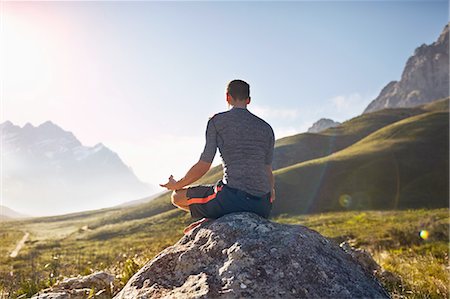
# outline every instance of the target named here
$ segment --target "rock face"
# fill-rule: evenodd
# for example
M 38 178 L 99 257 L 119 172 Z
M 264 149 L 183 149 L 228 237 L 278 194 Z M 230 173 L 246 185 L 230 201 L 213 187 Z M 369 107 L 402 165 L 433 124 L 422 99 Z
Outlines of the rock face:
M 41 291 L 33 296 L 32 299 L 71 299 L 94 298 L 103 299 L 111 298 L 112 290 L 112 284 L 114 280 L 114 276 L 105 272 L 97 272 L 90 275 L 81 277 L 69 278 L 64 280 L 52 287 Z
M 405 107 L 410 107 L 424 104 L 439 99 L 445 98 L 449 96 L 449 24 L 447 24 L 436 42 L 429 45 L 424 44 L 416 49 L 414 55 L 409 58 L 405 67 L 400 81 L 392 81 L 384 87 L 378 97 L 369 104 L 364 113 L 372 112 L 386 108 Z
M 340 122 L 336 122 L 330 119 L 324 118 L 322 118 L 313 124 L 308 130 L 309 133 L 318 133 L 331 127 L 335 127 L 341 124 Z
M 175 245 L 167 248 L 149 262 L 129 280 L 127 284 L 114 298 L 291 298 L 388 298 L 389 296 L 374 277 L 359 264 L 350 254 L 315 231 L 299 225 L 286 225 L 274 223 L 251 213 L 233 213 L 203 224 L 178 241 Z

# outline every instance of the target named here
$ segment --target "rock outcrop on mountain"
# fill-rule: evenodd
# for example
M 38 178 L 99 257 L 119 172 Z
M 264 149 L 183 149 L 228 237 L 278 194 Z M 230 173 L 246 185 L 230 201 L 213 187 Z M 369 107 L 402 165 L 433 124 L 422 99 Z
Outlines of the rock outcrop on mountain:
M 386 108 L 405 107 L 411 107 L 427 103 L 436 100 L 449 97 L 449 24 L 447 24 L 436 42 L 429 45 L 423 44 L 415 50 L 414 55 L 409 58 L 402 74 L 400 81 L 392 81 L 384 87 L 378 97 L 371 102 L 365 110 L 364 113 L 372 112 Z
M 251 213 L 233 213 L 203 224 L 192 231 L 172 246 L 167 248 L 150 261 L 131 278 L 126 285 L 114 298 L 118 299 L 131 298 L 363 298 L 386 298 L 390 297 L 373 276 L 347 252 L 315 231 L 299 225 L 287 225 L 274 223 Z
M 307 132 L 312 133 L 318 133 L 329 128 L 338 126 L 342 123 L 338 122 L 336 122 L 330 119 L 325 118 L 321 118 L 310 127 L 307 131 Z
M 52 213 L 65 213 L 74 211 L 71 202 L 77 202 L 78 210 L 84 210 L 103 207 L 113 204 L 144 197 L 150 195 L 152 190 L 149 185 L 139 180 L 133 172 L 131 168 L 126 165 L 117 154 L 101 143 L 92 147 L 82 145 L 72 132 L 66 131 L 50 121 L 45 122 L 36 127 L 29 123 L 22 127 L 15 125 L 8 120 L 0 124 L 1 136 L 3 147 L 1 158 L 3 162 L 3 179 L 5 188 L 3 192 L 4 203 L 10 207 L 31 215 L 42 214 L 47 216 L 50 206 Z M 34 202 L 40 202 L 39 206 L 29 204 L 31 197 Z

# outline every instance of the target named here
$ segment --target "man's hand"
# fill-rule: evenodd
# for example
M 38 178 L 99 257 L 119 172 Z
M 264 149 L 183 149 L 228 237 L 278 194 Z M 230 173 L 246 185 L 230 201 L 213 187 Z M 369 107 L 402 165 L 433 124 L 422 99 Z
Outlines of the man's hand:
M 200 160 L 194 165 L 193 165 L 184 177 L 178 181 L 174 180 L 172 174 L 169 178 L 169 182 L 165 184 L 160 184 L 161 187 L 165 187 L 169 190 L 178 190 L 196 181 L 200 178 L 210 169 L 211 163 Z
M 271 202 L 275 201 L 276 195 L 274 187 L 271 192 Z
M 179 189 L 175 187 L 178 187 L 176 186 L 177 182 L 173 177 L 173 176 L 172 174 L 169 178 L 169 181 L 165 184 L 160 184 L 161 187 L 164 187 L 168 189 L 169 190 L 175 190 Z

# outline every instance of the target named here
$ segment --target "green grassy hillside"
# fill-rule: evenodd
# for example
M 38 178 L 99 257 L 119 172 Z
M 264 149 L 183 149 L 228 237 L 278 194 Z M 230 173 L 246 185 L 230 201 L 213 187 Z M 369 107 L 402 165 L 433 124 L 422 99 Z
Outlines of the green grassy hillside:
M 449 181 L 448 170 L 448 129 L 449 123 L 448 112 L 440 112 L 430 112 L 407 118 L 382 128 L 349 147 L 326 157 L 308 161 L 277 170 L 276 177 L 277 200 L 273 212 L 307 213 L 311 212 L 354 209 L 394 209 L 428 207 L 448 207 L 448 187 Z
M 444 99 L 443 99 L 431 102 L 422 106 L 423 108 L 423 109 L 431 111 L 448 111 L 449 109 L 449 104 L 450 98 L 446 98 Z
M 347 147 L 375 131 L 383 127 L 408 117 L 420 114 L 426 112 L 421 108 L 401 108 L 399 109 L 386 109 L 372 113 L 359 116 L 351 119 L 334 128 L 330 128 L 319 133 L 303 133 L 287 137 L 277 140 L 274 154 L 273 169 L 279 169 L 305 161 L 326 156 Z

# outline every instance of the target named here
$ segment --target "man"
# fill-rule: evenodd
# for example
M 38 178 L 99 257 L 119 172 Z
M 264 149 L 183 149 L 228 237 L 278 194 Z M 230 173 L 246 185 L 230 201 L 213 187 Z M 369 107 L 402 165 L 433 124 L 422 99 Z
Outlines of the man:
M 176 182 L 171 174 L 168 183 L 159 185 L 173 191 L 172 196 L 172 203 L 179 208 L 190 212 L 193 218 L 203 218 L 186 229 L 185 232 L 206 220 L 218 218 L 229 213 L 246 211 L 255 213 L 268 219 L 275 196 L 274 181 L 272 170 L 272 164 L 274 145 L 274 135 L 273 130 L 269 124 L 246 109 L 251 100 L 249 84 L 241 80 L 233 80 L 227 85 L 226 100 L 232 108 L 227 111 L 216 114 L 208 120 L 206 131 L 206 144 L 198 162 L 189 170 L 183 178 Z M 223 178 L 215 184 L 184 187 L 193 183 L 207 173 L 215 156 L 218 147 L 222 158 L 223 172 Z

